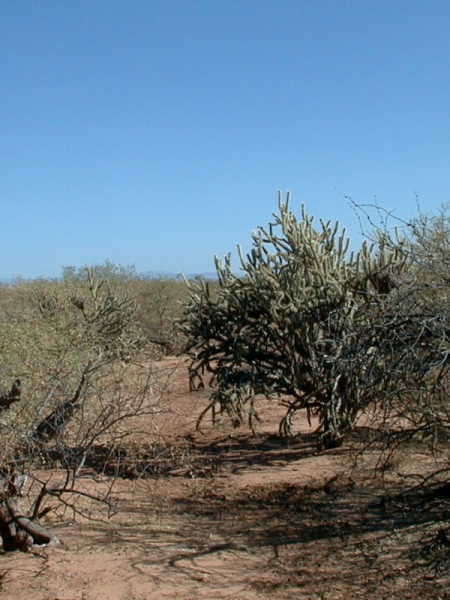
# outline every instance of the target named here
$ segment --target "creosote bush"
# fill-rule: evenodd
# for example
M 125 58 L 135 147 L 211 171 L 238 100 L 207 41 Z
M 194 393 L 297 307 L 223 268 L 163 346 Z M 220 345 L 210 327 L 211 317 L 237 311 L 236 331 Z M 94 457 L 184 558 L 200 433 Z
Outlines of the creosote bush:
M 216 262 L 220 290 L 213 296 L 208 282 L 189 282 L 190 299 L 180 326 L 188 341 L 187 350 L 191 358 L 191 379 L 198 383 L 205 372 L 210 372 L 215 383 L 208 409 L 226 411 L 234 420 L 241 421 L 246 412 L 251 420 L 257 415 L 254 399 L 255 393 L 278 397 L 287 410 L 280 424 L 280 432 L 285 435 L 292 433 L 292 416 L 301 409 L 320 418 L 321 444 L 328 446 L 340 444 L 346 432 L 352 429 L 362 410 L 380 410 L 405 404 L 411 389 L 429 396 L 435 371 L 448 362 L 448 338 L 441 335 L 448 330 L 448 313 L 439 316 L 417 285 L 417 267 L 414 260 L 414 245 L 408 237 L 377 230 L 373 244 L 364 242 L 358 252 L 350 252 L 348 239 L 337 223 L 319 221 L 317 226 L 304 209 L 298 219 L 290 209 L 289 196 L 284 200 L 280 194 L 278 211 L 267 227 L 259 227 L 252 236 L 252 249 L 246 256 L 240 255 L 241 275 L 234 275 L 229 256 Z

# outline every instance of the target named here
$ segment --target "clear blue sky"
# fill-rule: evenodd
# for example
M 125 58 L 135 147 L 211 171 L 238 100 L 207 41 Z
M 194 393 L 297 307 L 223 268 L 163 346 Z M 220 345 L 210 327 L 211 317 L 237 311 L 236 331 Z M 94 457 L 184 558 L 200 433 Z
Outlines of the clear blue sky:
M 450 199 L 450 0 L 17 0 L 2 0 L 0 22 L 1 69 L 0 138 L 1 276 L 58 276 L 62 266 L 101 263 L 107 258 L 121 264 L 134 264 L 138 271 L 200 272 L 213 270 L 213 254 L 222 255 L 247 240 L 255 226 L 267 223 L 276 208 L 276 189 L 292 190 L 296 206 L 303 202 L 316 217 L 339 219 L 357 236 L 359 230 L 346 196 L 362 203 L 375 201 L 407 218 L 415 213 L 418 193 L 423 211 L 432 211 Z

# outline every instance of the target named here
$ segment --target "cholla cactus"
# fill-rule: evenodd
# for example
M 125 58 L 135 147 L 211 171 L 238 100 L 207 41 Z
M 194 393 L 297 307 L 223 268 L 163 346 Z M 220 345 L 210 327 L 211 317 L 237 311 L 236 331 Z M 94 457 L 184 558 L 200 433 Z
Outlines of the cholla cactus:
M 188 340 L 188 351 L 192 357 L 191 374 L 207 370 L 215 376 L 217 390 L 213 392 L 212 403 L 216 398 L 228 412 L 236 394 L 235 384 L 228 386 L 224 371 L 248 373 L 246 381 L 255 382 L 254 391 L 282 395 L 287 411 L 280 425 L 281 433 L 290 434 L 292 415 L 301 408 L 320 417 L 323 442 L 327 445 L 338 444 L 342 436 L 353 425 L 359 411 L 372 400 L 379 386 L 385 384 L 383 367 L 379 352 L 378 330 L 372 326 L 388 297 L 393 294 L 408 261 L 401 244 L 392 245 L 381 235 L 375 247 L 364 243 L 357 253 L 349 253 L 349 240 L 337 224 L 320 221 L 318 228 L 303 208 L 299 220 L 289 207 L 289 195 L 284 199 L 280 193 L 278 211 L 267 228 L 259 227 L 252 236 L 252 249 L 245 257 L 239 248 L 242 277 L 232 273 L 230 255 L 221 260 L 215 259 L 219 283 L 218 293 L 213 297 L 208 283 L 200 281 L 190 283 L 191 298 L 181 325 Z M 242 414 L 242 406 L 237 406 L 233 416 Z

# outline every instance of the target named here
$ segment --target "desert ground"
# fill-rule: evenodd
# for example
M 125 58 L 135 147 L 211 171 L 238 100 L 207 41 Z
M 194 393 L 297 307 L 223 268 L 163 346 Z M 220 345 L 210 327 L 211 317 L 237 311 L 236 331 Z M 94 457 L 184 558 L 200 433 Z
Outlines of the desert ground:
M 442 527 L 447 516 L 434 504 L 391 495 L 398 482 L 398 474 L 426 470 L 429 458 L 416 447 L 396 458 L 384 473 L 375 477 L 370 452 L 355 463 L 356 447 L 367 428 L 362 425 L 342 448 L 317 451 L 315 423 L 309 424 L 305 414 L 300 414 L 295 424 L 298 436 L 282 440 L 276 433 L 281 412 L 276 400 L 263 401 L 262 420 L 254 434 L 244 425 L 238 428 L 225 421 L 214 428 L 207 417 L 200 433 L 195 430 L 196 419 L 207 404 L 208 391 L 188 392 L 187 361 L 172 356 L 154 365 L 167 375 L 166 399 L 171 412 L 136 425 L 136 444 L 159 435 L 160 444 L 151 465 L 134 474 L 124 470 L 115 482 L 110 495 L 115 508 L 108 519 L 103 510 L 86 504 L 89 500 L 80 497 L 80 514 L 47 515 L 43 522 L 56 533 L 62 544 L 52 547 L 35 547 L 32 553 L 0 553 L 0 597 L 18 600 L 99 600 L 226 599 L 230 600 L 289 599 L 332 600 L 356 598 L 396 599 L 425 598 L 450 599 L 449 578 L 445 560 L 449 553 Z M 81 484 L 91 491 L 111 483 L 111 475 L 95 473 L 86 468 Z

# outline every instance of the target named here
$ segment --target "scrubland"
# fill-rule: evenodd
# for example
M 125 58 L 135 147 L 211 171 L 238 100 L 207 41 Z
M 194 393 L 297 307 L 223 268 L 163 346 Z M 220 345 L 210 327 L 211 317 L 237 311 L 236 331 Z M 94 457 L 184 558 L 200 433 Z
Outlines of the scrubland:
M 60 280 L 19 281 L 0 287 L 0 425 L 1 429 L 0 528 L 4 551 L 0 554 L 0 590 L 5 597 L 46 599 L 205 598 L 447 598 L 450 573 L 450 439 L 449 382 L 450 244 L 448 214 L 418 218 L 400 237 L 379 229 L 373 232 L 374 247 L 364 246 L 357 257 L 346 254 L 345 237 L 334 224 L 314 224 L 304 212 L 298 219 L 282 201 L 273 223 L 254 234 L 252 252 L 242 258 L 242 274 L 235 276 L 228 261 L 217 262 L 217 282 L 141 278 L 132 268 L 109 264 L 88 268 L 66 268 Z

